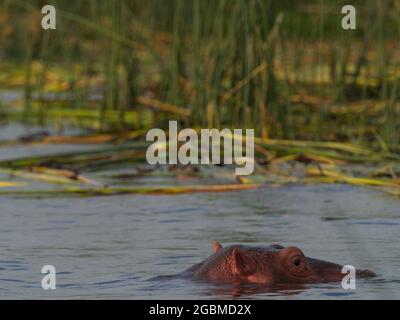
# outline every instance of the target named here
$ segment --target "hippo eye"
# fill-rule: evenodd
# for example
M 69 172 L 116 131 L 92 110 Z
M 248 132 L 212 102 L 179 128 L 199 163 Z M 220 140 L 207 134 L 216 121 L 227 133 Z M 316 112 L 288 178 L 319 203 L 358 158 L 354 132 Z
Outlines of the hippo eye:
M 296 256 L 292 258 L 291 261 L 292 265 L 297 268 L 301 266 L 302 264 L 302 260 L 300 256 Z
M 289 267 L 292 272 L 296 274 L 303 274 L 307 269 L 307 267 L 303 257 L 299 255 L 293 255 L 293 256 L 289 258 L 288 263 L 289 261 Z
M 300 277 L 304 277 L 308 275 L 310 271 L 307 261 L 302 251 L 295 247 L 288 247 L 280 252 L 280 256 L 282 257 L 283 264 L 287 272 L 291 273 L 293 276 Z
M 302 261 L 301 260 L 299 257 L 297 257 L 293 259 L 293 265 L 297 267 L 298 267 L 300 266 Z

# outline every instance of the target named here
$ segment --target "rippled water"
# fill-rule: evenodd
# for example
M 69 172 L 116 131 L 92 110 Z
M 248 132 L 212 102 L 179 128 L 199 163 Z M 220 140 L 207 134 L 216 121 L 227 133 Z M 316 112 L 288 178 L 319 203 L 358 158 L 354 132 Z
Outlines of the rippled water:
M 400 298 L 399 279 L 400 257 L 398 253 L 398 243 L 400 227 L 398 200 L 373 191 L 342 185 L 296 186 L 229 193 L 162 196 L 119 196 L 92 198 L 42 199 L 0 198 L 0 298 L 143 298 L 147 299 L 228 298 L 236 297 L 261 299 L 273 297 L 296 298 Z M 374 270 L 379 276 L 372 280 L 358 280 L 356 290 L 344 291 L 339 284 L 311 285 L 301 288 L 271 292 L 211 285 L 183 279 L 168 281 L 148 281 L 150 277 L 182 271 L 210 254 L 212 239 L 217 239 L 224 244 L 236 243 L 258 245 L 276 243 L 299 246 L 309 256 Z M 57 272 L 57 290 L 44 291 L 41 287 L 41 267 L 47 264 L 55 265 Z
M 293 299 L 368 298 L 400 298 L 400 260 L 399 249 L 400 219 L 400 200 L 372 190 L 337 184 L 309 186 L 297 185 L 276 188 L 268 187 L 256 190 L 214 194 L 210 193 L 162 196 L 150 195 L 134 195 L 82 198 L 28 198 L 0 196 L 0 299 L 46 298 L 177 299 L 249 298 L 254 299 L 277 298 Z M 241 244 L 264 246 L 276 243 L 299 246 L 308 256 L 375 271 L 379 277 L 369 280 L 357 280 L 357 290 L 344 291 L 338 284 L 311 285 L 295 288 L 278 288 L 273 291 L 258 287 L 241 287 L 219 286 L 182 279 L 149 281 L 152 277 L 177 273 L 202 260 L 211 254 L 211 242 L 215 239 L 224 245 Z M 73 150 L 88 146 L 48 146 L 33 145 L 21 147 L 0 147 L 0 159 Z M 41 267 L 48 264 L 54 265 L 57 271 L 57 289 L 44 291 L 41 287 Z M 13 139 L 26 129 L 16 126 L 0 128 L 0 140 Z

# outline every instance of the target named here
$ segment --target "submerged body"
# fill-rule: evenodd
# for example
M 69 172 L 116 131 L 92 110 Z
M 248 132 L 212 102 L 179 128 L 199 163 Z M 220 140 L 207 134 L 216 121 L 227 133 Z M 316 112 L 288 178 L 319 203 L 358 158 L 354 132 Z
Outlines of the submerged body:
M 341 281 L 346 274 L 342 274 L 342 266 L 337 264 L 316 259 L 306 257 L 301 250 L 296 247 L 285 247 L 278 245 L 274 245 L 267 247 L 251 247 L 239 245 L 235 245 L 224 248 L 217 242 L 214 245 L 214 253 L 202 262 L 195 265 L 184 271 L 181 275 L 195 278 L 196 279 L 220 283 L 255 283 L 267 285 L 284 284 L 302 284 L 311 283 L 334 282 Z M 371 271 L 367 270 L 357 270 L 357 276 L 366 277 L 371 277 L 376 275 Z

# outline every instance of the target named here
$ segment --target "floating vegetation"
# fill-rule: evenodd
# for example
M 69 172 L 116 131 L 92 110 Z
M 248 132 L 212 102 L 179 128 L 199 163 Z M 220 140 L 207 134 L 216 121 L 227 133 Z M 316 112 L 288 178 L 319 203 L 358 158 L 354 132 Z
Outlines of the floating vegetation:
M 55 128 L 54 132 L 35 132 L 12 139 L 0 138 L 0 153 L 7 148 L 49 148 L 66 145 L 96 145 L 99 149 L 15 157 L 0 161 L 1 194 L 40 195 L 73 194 L 86 196 L 128 193 L 173 194 L 177 193 L 245 190 L 264 185 L 280 185 L 290 183 L 344 183 L 375 188 L 399 196 L 400 157 L 399 134 L 400 109 L 398 85 L 400 80 L 398 47 L 400 7 L 392 2 L 367 2 L 358 13 L 357 31 L 344 33 L 339 22 L 341 0 L 329 4 L 287 0 L 279 1 L 244 0 L 230 1 L 171 0 L 127 1 L 56 1 L 58 21 L 57 33 L 43 32 L 39 24 L 41 1 L 5 0 L 0 5 L 0 123 L 21 123 Z M 147 144 L 144 140 L 146 132 L 153 128 L 166 128 L 169 120 L 177 120 L 182 127 L 201 128 L 255 128 L 255 172 L 252 176 L 236 177 L 230 166 L 145 166 Z M 47 183 L 50 188 L 27 190 L 25 183 Z M 157 176 L 165 180 L 162 186 L 142 186 L 143 180 L 152 183 Z M 67 126 L 82 129 L 81 133 L 71 136 L 63 131 Z
M 235 176 L 233 166 L 166 165 L 150 166 L 145 164 L 145 153 L 149 144 L 142 142 L 138 131 L 119 135 L 57 136 L 45 135 L 34 141 L 3 141 L 2 147 L 20 143 L 26 146 L 33 145 L 53 145 L 69 143 L 96 143 L 100 145 L 99 149 L 11 159 L 0 161 L 0 174 L 8 176 L 11 180 L 15 178 L 25 181 L 35 181 L 60 186 L 53 189 L 37 189 L 31 190 L 14 188 L 0 191 L 1 195 L 49 196 L 56 195 L 69 195 L 92 196 L 124 194 L 174 194 L 204 192 L 225 192 L 254 189 L 264 185 L 275 186 L 293 183 L 343 183 L 376 188 L 394 195 L 400 194 L 395 190 L 400 189 L 400 167 L 398 163 L 398 155 L 386 152 L 375 152 L 368 148 L 345 143 L 296 141 L 255 138 L 256 144 L 256 164 L 254 174 L 249 176 Z M 161 185 L 151 186 L 136 185 L 148 180 L 150 184 L 155 183 L 154 177 L 165 178 L 160 180 Z M 9 186 L 19 186 L 10 182 Z M 121 186 L 122 182 L 128 186 Z
M 0 188 L 11 187 L 15 187 L 22 186 L 25 184 L 16 182 L 4 181 L 0 181 Z
M 236 184 L 234 185 L 205 185 L 174 187 L 170 186 L 160 187 L 144 187 L 140 186 L 136 187 L 100 188 L 87 189 L 81 188 L 68 188 L 56 190 L 51 189 L 43 190 L 34 190 L 14 192 L 15 191 L 6 191 L 0 190 L 0 195 L 24 196 L 33 197 L 42 197 L 65 196 L 75 195 L 84 196 L 104 196 L 111 195 L 134 194 L 150 194 L 157 195 L 178 194 L 206 192 L 229 192 L 243 190 L 249 190 L 257 188 L 261 186 L 257 184 L 247 185 Z

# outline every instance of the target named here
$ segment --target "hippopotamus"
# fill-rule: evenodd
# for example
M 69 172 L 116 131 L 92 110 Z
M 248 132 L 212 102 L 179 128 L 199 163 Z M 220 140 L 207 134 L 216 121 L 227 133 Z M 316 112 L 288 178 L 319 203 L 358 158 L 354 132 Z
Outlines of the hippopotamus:
M 276 244 L 266 247 L 254 247 L 239 245 L 234 245 L 223 248 L 219 242 L 214 242 L 213 247 L 214 253 L 203 261 L 185 270 L 180 276 L 216 283 L 276 285 L 285 284 L 304 284 L 330 282 L 340 282 L 346 274 L 343 274 L 341 265 L 312 258 L 306 257 L 302 251 L 298 248 L 293 246 L 286 247 Z M 376 274 L 369 270 L 356 270 L 356 275 L 362 277 L 372 277 Z

